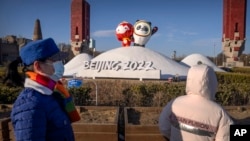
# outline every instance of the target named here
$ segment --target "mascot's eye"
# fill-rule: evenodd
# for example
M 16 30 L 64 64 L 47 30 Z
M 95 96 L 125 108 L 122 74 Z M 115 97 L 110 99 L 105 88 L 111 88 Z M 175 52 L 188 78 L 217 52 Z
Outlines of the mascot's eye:
M 148 27 L 144 27 L 144 29 L 147 33 L 149 31 Z
M 135 28 L 138 30 L 142 29 L 141 28 L 141 25 L 140 25 Z

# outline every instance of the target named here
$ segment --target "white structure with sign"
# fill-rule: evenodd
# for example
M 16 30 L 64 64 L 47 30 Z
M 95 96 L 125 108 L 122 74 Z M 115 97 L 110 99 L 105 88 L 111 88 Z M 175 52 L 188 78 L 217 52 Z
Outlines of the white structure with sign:
M 65 69 L 64 75 L 72 75 L 76 72 L 77 77 L 100 78 L 120 78 L 141 79 L 139 80 L 148 79 L 167 79 L 171 77 L 179 76 L 181 79 L 185 79 L 189 68 L 188 66 L 181 64 L 159 53 L 143 47 L 132 46 L 130 47 L 121 47 L 110 50 L 105 52 L 94 58 L 90 60 L 81 60 L 81 64 L 74 68 L 74 71 L 69 69 Z M 75 62 L 68 62 L 71 63 L 77 63 Z M 68 65 L 70 64 L 65 64 Z

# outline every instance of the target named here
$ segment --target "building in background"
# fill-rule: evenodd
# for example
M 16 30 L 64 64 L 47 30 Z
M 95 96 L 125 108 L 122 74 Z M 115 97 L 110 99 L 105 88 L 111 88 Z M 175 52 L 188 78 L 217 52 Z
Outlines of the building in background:
M 0 65 L 6 65 L 10 62 L 14 60 L 19 56 L 19 52 L 20 48 L 29 42 L 33 40 L 29 39 L 28 39 L 21 37 L 17 37 L 13 35 L 10 35 L 0 38 Z
M 246 20 L 247 0 L 223 0 L 223 31 L 222 44 L 223 54 L 225 55 L 226 59 L 223 63 L 224 66 L 229 67 L 239 66 L 243 66 L 243 62 L 239 61 L 239 57 L 242 53 L 244 51 L 246 38 L 245 39 L 246 33 Z
M 28 42 L 32 41 L 31 39 L 27 39 L 22 37 L 19 38 L 13 35 L 8 35 L 8 36 L 1 38 L 0 39 L 0 63 L 1 65 L 5 65 L 14 60 L 19 56 L 19 52 L 21 48 L 22 47 L 28 43 Z M 33 36 L 33 40 L 38 40 L 42 39 L 42 33 L 40 24 L 40 20 L 38 18 L 35 22 Z
M 81 53 L 90 53 L 89 45 L 90 41 L 90 7 L 89 3 L 84 0 L 72 0 L 71 5 L 71 49 L 74 55 L 74 56 Z

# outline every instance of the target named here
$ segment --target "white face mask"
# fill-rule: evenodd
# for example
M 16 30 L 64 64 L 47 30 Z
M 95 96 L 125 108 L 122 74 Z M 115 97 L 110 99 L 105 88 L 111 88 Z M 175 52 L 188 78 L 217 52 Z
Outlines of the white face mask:
M 63 77 L 64 71 L 64 66 L 62 62 L 63 61 L 57 61 L 53 63 L 53 66 L 55 71 L 53 75 L 51 75 L 51 79 L 55 80 L 53 81 L 58 81 L 59 79 Z

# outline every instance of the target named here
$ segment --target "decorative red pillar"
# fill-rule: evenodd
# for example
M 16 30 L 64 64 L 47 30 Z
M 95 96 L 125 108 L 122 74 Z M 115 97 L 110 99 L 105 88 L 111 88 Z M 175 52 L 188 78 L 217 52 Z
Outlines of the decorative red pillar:
M 72 0 L 71 5 L 71 46 L 72 52 L 76 55 L 83 52 L 84 50 L 88 49 L 88 43 L 90 36 L 90 5 L 84 0 Z
M 223 0 L 223 31 L 222 46 L 224 55 L 227 57 L 226 60 L 225 64 L 228 66 L 241 66 L 244 64 L 238 60 L 239 56 L 241 55 L 244 50 L 245 46 L 246 24 L 246 12 L 247 0 Z

